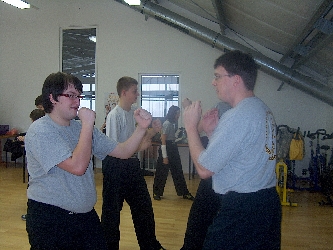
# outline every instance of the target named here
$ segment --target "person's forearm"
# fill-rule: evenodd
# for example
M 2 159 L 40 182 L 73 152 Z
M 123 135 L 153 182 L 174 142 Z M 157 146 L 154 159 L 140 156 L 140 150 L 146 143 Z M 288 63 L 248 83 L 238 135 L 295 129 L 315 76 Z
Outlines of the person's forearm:
M 93 125 L 88 124 L 86 125 L 82 124 L 82 127 L 78 143 L 72 154 L 72 157 L 71 157 L 64 161 L 58 164 L 58 168 L 59 167 L 75 175 L 83 175 L 86 171 L 87 167 L 88 168 L 91 157 L 92 149 L 92 137 Z
M 137 152 L 141 142 L 146 132 L 146 129 L 138 127 L 136 127 L 135 131 L 129 139 L 122 143 L 119 143 L 117 146 L 109 155 L 122 159 L 126 159 L 130 157 L 136 152 Z

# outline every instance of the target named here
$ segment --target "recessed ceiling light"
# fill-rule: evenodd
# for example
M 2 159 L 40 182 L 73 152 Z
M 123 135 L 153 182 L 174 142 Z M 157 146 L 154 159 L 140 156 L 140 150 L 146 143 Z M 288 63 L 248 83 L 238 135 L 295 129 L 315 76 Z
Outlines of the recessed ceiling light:
M 124 0 L 127 4 L 132 5 L 140 5 L 140 0 Z

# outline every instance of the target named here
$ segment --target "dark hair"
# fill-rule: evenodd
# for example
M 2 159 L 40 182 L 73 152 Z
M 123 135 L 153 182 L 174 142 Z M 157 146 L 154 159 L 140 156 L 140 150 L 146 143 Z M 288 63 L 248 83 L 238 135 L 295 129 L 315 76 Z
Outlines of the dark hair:
M 245 85 L 248 90 L 254 90 L 255 83 L 256 83 L 258 67 L 253 58 L 250 54 L 247 54 L 237 50 L 231 51 L 224 54 L 215 60 L 214 69 L 221 66 L 231 75 L 239 75 L 242 79 Z
M 50 113 L 53 109 L 53 105 L 51 101 L 50 100 L 50 94 L 52 94 L 54 100 L 58 102 L 58 96 L 64 92 L 69 86 L 69 85 L 73 85 L 75 89 L 82 93 L 83 86 L 81 82 L 76 76 L 72 75 L 62 72 L 56 72 L 58 73 L 53 73 L 51 74 L 45 79 L 42 90 L 43 104 L 43 108 L 44 106 L 45 113 Z
M 33 122 L 42 117 L 45 115 L 45 111 L 40 109 L 34 109 L 32 112 L 31 110 L 30 117 L 31 118 Z
M 133 85 L 138 85 L 138 84 L 137 80 L 131 77 L 125 76 L 123 77 L 122 77 L 118 80 L 117 85 L 117 92 L 120 98 L 121 94 L 121 93 L 123 90 L 127 90 Z
M 181 109 L 177 106 L 172 105 L 169 109 L 167 114 L 166 116 L 166 120 L 168 120 L 173 123 L 176 122 L 175 115 L 176 117 L 176 113 Z
M 40 105 L 43 105 L 43 100 L 42 95 L 40 95 L 36 97 L 35 101 L 35 105 L 36 107 Z

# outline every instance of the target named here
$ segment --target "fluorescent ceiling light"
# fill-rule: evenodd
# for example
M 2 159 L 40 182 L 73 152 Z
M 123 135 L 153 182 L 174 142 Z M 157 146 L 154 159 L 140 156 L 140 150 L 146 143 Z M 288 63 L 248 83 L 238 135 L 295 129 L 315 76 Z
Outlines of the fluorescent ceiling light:
M 30 8 L 30 4 L 27 3 L 23 1 L 19 0 L 0 0 L 6 3 L 14 6 L 21 9 L 26 9 Z
M 124 0 L 127 4 L 132 5 L 140 5 L 140 0 Z

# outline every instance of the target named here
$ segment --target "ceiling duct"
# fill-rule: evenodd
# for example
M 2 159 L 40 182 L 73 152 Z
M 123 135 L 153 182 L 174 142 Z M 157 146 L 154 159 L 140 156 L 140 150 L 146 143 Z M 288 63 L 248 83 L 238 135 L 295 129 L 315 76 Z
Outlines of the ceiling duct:
M 130 6 L 120 0 L 121 3 L 134 9 L 145 15 L 150 16 L 187 34 L 210 45 L 223 51 L 232 50 L 239 50 L 252 55 L 255 60 L 260 66 L 260 70 L 286 83 L 332 106 L 333 106 L 333 90 L 327 86 L 284 65 L 270 58 L 265 56 L 259 52 L 245 46 L 234 41 L 233 40 L 205 27 L 166 9 L 149 1 L 144 2 L 141 6 Z

